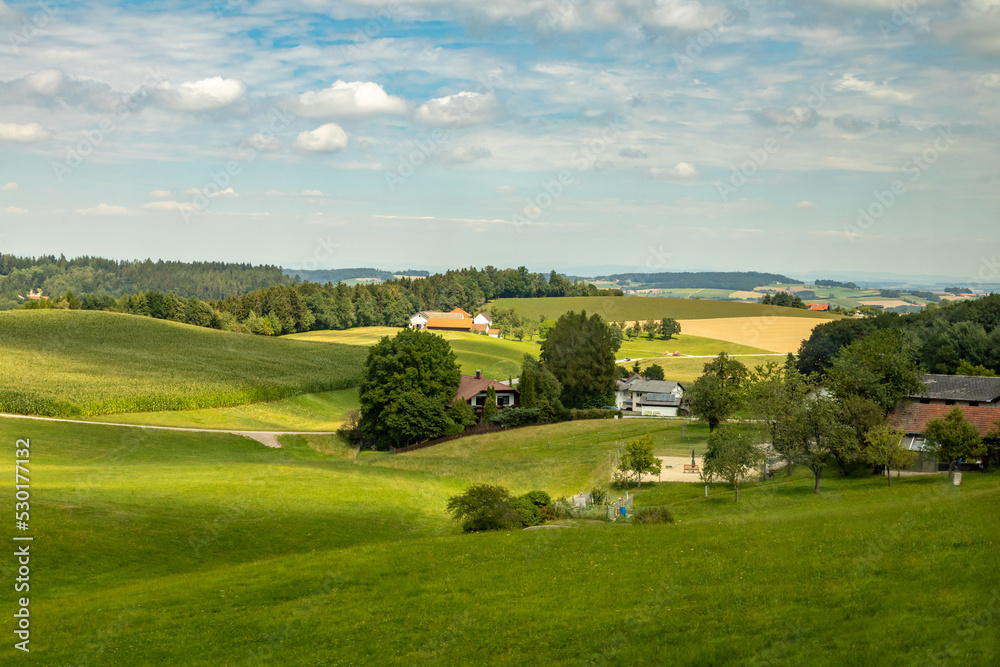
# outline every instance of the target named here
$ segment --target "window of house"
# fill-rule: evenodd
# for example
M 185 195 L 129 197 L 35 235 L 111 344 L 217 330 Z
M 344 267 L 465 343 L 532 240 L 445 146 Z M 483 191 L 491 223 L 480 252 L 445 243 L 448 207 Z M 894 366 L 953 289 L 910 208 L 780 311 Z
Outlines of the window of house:
M 511 397 L 508 395 L 497 395 L 497 406 L 507 406 L 511 405 Z
M 930 398 L 921 398 L 920 401 L 921 404 L 930 404 L 931 401 Z

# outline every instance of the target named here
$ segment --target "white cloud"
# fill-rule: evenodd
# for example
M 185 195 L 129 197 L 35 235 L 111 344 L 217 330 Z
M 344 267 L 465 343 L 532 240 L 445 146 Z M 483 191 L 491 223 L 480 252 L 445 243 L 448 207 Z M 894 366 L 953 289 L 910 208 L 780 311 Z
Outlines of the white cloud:
M 627 147 L 622 149 L 619 153 L 620 156 L 623 157 L 635 159 L 640 159 L 648 157 L 646 153 L 640 149 L 632 147 Z
M 0 141 L 4 141 L 14 143 L 30 143 L 48 140 L 52 136 L 50 132 L 37 123 L 24 124 L 0 123 Z
M 797 208 L 802 209 L 814 209 L 818 208 L 817 204 L 814 202 L 806 200 L 803 200 L 796 205 Z
M 685 162 L 681 162 L 671 168 L 653 168 L 649 170 L 649 174 L 655 178 L 688 179 L 697 178 L 701 176 L 701 172 L 692 164 Z
M 15 215 L 25 215 L 29 213 L 27 209 L 11 206 L 4 209 L 6 214 Z
M 210 198 L 239 198 L 239 194 L 231 186 L 223 190 L 210 190 L 199 188 L 192 188 L 184 192 L 184 194 L 192 196 L 201 195 Z
M 875 99 L 889 103 L 902 103 L 911 101 L 914 95 L 891 90 L 886 82 L 881 84 L 870 81 L 861 80 L 857 78 L 852 74 L 845 74 L 841 80 L 834 86 L 837 91 L 854 91 L 864 93 Z
M 159 199 L 166 199 L 171 197 L 171 191 L 167 190 L 154 190 L 149 193 L 151 197 Z
M 416 111 L 416 118 L 420 121 L 429 125 L 445 126 L 450 125 L 461 125 L 488 122 L 498 117 L 500 111 L 498 101 L 493 93 L 479 93 L 466 91 L 452 95 L 430 100 L 419 107 Z
M 333 152 L 341 150 L 348 145 L 348 135 L 340 126 L 334 123 L 330 123 L 321 126 L 311 131 L 303 131 L 298 135 L 293 144 L 296 149 L 307 152 Z
M 0 187 L 0 192 L 4 192 L 17 191 L 18 189 L 18 184 L 15 182 L 10 182 Z
M 387 94 L 381 85 L 371 82 L 354 81 L 349 83 L 339 80 L 328 88 L 318 91 L 308 91 L 298 96 L 292 105 L 292 111 L 303 117 L 318 118 L 330 117 L 337 118 L 366 116 L 381 113 L 401 114 L 407 112 L 407 103 L 401 98 Z
M 149 202 L 142 207 L 145 209 L 155 211 L 186 212 L 190 212 L 195 210 L 195 206 L 189 202 L 167 201 Z
M 324 192 L 317 190 L 303 190 L 300 194 L 303 196 L 307 196 L 320 197 L 324 196 Z
M 242 96 L 246 91 L 246 85 L 241 81 L 217 76 L 194 82 L 186 82 L 175 87 L 166 82 L 158 85 L 156 92 L 158 97 L 165 106 L 173 110 L 188 111 L 200 111 L 216 109 L 230 105 Z
M 94 207 L 82 209 L 77 209 L 76 213 L 83 215 L 113 216 L 126 215 L 132 213 L 128 209 L 122 206 L 114 205 L 109 205 L 102 203 Z
M 490 150 L 484 147 L 462 146 L 454 149 L 445 155 L 445 161 L 454 164 L 459 164 L 470 163 L 482 159 L 489 158 L 492 154 Z
M 645 21 L 649 24 L 660 27 L 675 28 L 690 31 L 702 30 L 720 18 L 721 11 L 707 8 L 695 1 L 678 0 L 657 0 L 653 7 L 646 12 Z
M 515 192 L 515 188 L 513 186 L 505 185 L 500 185 L 495 188 L 495 194 L 511 194 Z
M 273 135 L 261 133 L 254 133 L 248 140 L 249 144 L 258 150 L 275 151 L 280 149 L 281 145 L 279 140 L 275 137 Z

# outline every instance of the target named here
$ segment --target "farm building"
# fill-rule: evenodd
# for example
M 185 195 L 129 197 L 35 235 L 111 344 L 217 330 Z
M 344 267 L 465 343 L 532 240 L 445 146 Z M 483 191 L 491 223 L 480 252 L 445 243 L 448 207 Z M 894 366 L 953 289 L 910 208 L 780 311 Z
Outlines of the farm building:
M 459 308 L 457 308 L 449 312 L 421 311 L 410 317 L 410 328 L 419 329 L 461 331 L 467 331 L 479 333 L 485 333 L 492 337 L 501 338 L 499 329 L 492 328 L 492 319 L 484 313 L 480 313 L 473 318 L 471 314 Z
M 818 311 L 825 312 L 830 311 L 830 304 L 809 304 L 809 311 Z
M 452 403 L 458 400 L 462 400 L 469 404 L 476 411 L 477 415 L 481 414 L 486 400 L 487 390 L 492 386 L 496 394 L 497 407 L 501 409 L 508 407 L 519 407 L 519 392 L 513 388 L 496 380 L 484 378 L 481 370 L 477 370 L 475 376 L 461 375 L 460 383 Z
M 616 389 L 616 407 L 626 414 L 638 414 L 646 416 L 678 416 L 682 405 L 684 389 L 680 383 L 671 381 L 647 380 L 636 374 L 626 379 L 618 381 Z
M 929 420 L 945 417 L 956 406 L 960 407 L 969 421 L 976 427 L 983 438 L 1000 423 L 1000 378 L 960 376 L 924 375 L 921 379 L 926 388 L 924 394 L 911 396 L 894 408 L 889 415 L 891 422 L 906 434 L 906 444 L 908 449 L 919 452 L 914 469 L 929 472 L 939 470 L 939 462 L 927 458 L 925 454 L 926 447 L 923 435 Z

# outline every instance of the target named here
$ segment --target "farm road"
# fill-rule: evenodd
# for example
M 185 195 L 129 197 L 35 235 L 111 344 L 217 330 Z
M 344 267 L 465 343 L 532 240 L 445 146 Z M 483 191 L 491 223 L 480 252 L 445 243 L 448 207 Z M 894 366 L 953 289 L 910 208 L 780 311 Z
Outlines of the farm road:
M 281 448 L 281 444 L 277 441 L 277 437 L 283 435 L 331 435 L 335 432 L 325 432 L 311 431 L 307 432 L 289 431 L 250 431 L 159 426 L 111 423 L 57 418 L 0 413 L 0 418 L 28 419 L 42 421 L 71 423 L 146 429 L 177 431 L 231 434 L 248 438 L 255 440 L 270 448 Z

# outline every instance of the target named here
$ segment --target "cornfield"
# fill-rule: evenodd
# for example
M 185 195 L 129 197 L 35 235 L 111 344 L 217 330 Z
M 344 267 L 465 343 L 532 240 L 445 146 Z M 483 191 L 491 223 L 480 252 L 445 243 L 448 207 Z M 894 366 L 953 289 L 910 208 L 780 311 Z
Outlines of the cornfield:
M 224 407 L 284 398 L 293 395 L 347 388 L 356 385 L 367 351 L 365 347 L 277 339 L 224 332 L 148 318 L 96 311 L 41 310 L 0 312 L 0 412 L 74 418 L 113 413 Z

